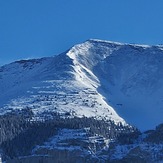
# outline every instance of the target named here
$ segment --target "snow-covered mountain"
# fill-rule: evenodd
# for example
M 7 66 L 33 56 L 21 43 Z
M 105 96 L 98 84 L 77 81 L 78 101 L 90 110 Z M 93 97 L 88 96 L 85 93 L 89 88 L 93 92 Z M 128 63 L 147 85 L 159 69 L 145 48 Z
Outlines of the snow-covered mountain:
M 74 46 L 67 51 L 61 54 L 56 56 L 37 59 L 17 61 L 7 65 L 0 67 L 0 114 L 4 114 L 8 112 L 26 109 L 32 110 L 34 114 L 34 118 L 38 118 L 38 119 L 46 117 L 50 118 L 51 113 L 58 113 L 62 116 L 76 117 L 95 117 L 98 119 L 110 119 L 115 121 L 116 123 L 121 122 L 124 124 L 129 123 L 143 130 L 150 129 L 163 122 L 162 118 L 163 112 L 163 56 L 163 46 L 154 46 L 125 44 L 113 42 L 92 39 Z
M 59 55 L 45 58 L 17 61 L 7 65 L 0 67 L 0 154 L 6 163 L 15 163 L 20 162 L 29 163 L 50 162 L 118 162 L 158 162 L 163 160 L 162 150 L 163 144 L 163 122 L 162 118 L 163 112 L 163 65 L 163 45 L 154 46 L 127 44 L 92 39 L 74 46 L 65 52 Z M 142 133 L 131 125 L 135 126 L 139 129 L 143 130 L 152 129 L 157 125 L 156 129 L 148 131 Z

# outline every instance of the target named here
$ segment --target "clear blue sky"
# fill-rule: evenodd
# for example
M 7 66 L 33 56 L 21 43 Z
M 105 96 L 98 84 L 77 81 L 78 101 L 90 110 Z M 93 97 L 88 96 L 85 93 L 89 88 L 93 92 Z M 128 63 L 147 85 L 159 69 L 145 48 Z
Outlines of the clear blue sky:
M 152 44 L 159 44 L 163 43 L 163 0 L 0 0 L 0 65 L 16 60 L 25 58 L 49 56 L 63 52 L 75 44 L 82 42 L 90 38 L 95 38 L 129 43 Z

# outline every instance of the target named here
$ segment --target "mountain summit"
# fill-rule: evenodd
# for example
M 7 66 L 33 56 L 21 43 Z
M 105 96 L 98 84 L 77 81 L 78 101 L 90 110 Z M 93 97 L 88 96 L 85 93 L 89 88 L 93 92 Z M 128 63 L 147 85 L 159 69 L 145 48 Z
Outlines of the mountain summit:
M 56 113 L 62 116 L 77 117 L 93 117 L 97 119 L 101 119 L 112 120 L 118 123 L 126 124 L 126 122 L 142 130 L 150 129 L 161 123 L 162 123 L 163 107 L 163 64 L 163 46 L 154 46 L 118 43 L 114 42 L 91 39 L 83 43 L 74 46 L 65 52 L 56 56 L 37 59 L 25 60 L 17 61 L 7 65 L 0 67 L 0 100 L 0 114 L 5 114 L 14 111 L 22 111 L 26 109 L 31 110 L 34 114 L 33 118 L 41 119 L 44 118 L 50 118 L 52 113 Z
M 127 44 L 92 39 L 74 46 L 65 52 L 56 56 L 37 59 L 26 60 L 22 60 L 0 67 L 0 153 L 2 160 L 8 163 L 32 163 L 75 162 L 91 162 L 163 162 L 163 155 L 162 151 L 163 147 L 163 122 L 162 118 L 163 112 L 163 46 L 154 46 Z

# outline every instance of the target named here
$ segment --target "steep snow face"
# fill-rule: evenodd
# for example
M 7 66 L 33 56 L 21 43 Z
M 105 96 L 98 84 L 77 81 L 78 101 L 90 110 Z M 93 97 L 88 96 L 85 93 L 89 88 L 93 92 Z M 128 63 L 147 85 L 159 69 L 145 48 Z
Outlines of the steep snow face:
M 99 77 L 94 74 L 93 70 L 98 64 L 102 62 L 109 56 L 115 51 L 119 49 L 123 44 L 110 42 L 97 40 L 89 40 L 84 43 L 76 45 L 69 50 L 67 54 L 67 56 L 71 58 L 73 61 L 73 67 L 75 71 L 76 80 L 77 80 L 84 83 L 83 84 L 89 85 L 97 88 L 100 84 L 100 82 L 98 78 Z
M 90 83 L 97 88 L 98 92 L 102 93 L 106 99 L 109 104 L 128 122 L 142 129 L 142 130 L 152 128 L 158 124 L 162 122 L 162 112 L 163 114 L 162 103 L 163 90 L 162 81 L 163 79 L 162 64 L 163 55 L 162 46 L 158 46 L 138 45 L 124 44 L 105 41 L 97 40 L 90 40 L 84 43 L 75 46 L 66 54 L 73 59 L 74 64 L 74 68 L 76 71 L 77 79 L 85 83 L 89 84 L 89 80 L 95 83 Z M 85 71 L 86 77 L 81 74 Z M 143 120 L 145 123 L 141 124 Z
M 154 128 L 157 124 L 162 123 L 163 107 L 163 73 L 162 69 L 163 57 L 163 46 L 134 45 L 130 44 L 124 44 L 107 41 L 95 40 L 92 39 L 80 44 L 74 46 L 66 52 L 57 56 L 34 60 L 20 61 L 9 64 L 0 68 L 0 90 L 1 94 L 0 109 L 1 114 L 17 109 L 21 110 L 22 109 L 29 108 L 34 112 L 35 116 L 40 118 L 45 115 L 50 116 L 50 112 L 58 112 L 62 115 L 69 112 L 71 116 L 85 116 L 89 117 L 93 116 L 97 118 L 111 119 L 117 122 L 125 123 L 124 119 L 129 123 L 143 130 Z
M 112 105 L 120 115 L 124 118 L 129 122 L 137 126 L 142 129 L 153 128 L 158 124 L 163 122 L 162 116 L 163 114 L 163 73 L 162 69 L 163 57 L 163 51 L 156 47 L 152 47 L 148 48 L 129 46 L 125 46 L 120 49 L 114 53 L 109 57 L 105 59 L 104 63 L 101 63 L 94 69 L 101 80 L 101 89 L 110 92 L 107 96 L 107 99 L 111 101 Z M 106 91 L 104 92 L 106 95 Z
M 163 122 L 162 118 L 163 112 L 163 70 L 162 72 L 163 66 L 162 67 L 163 59 L 163 51 L 162 46 L 137 45 L 116 43 L 106 41 L 96 40 L 89 40 L 83 44 L 77 45 L 73 47 L 69 56 L 74 59 L 75 63 L 83 66 L 87 69 L 91 70 L 91 73 L 89 75 L 97 81 L 97 90 L 105 97 L 108 104 L 112 106 L 120 116 L 124 118 L 128 122 L 134 125 L 143 130 L 153 128 L 158 124 Z

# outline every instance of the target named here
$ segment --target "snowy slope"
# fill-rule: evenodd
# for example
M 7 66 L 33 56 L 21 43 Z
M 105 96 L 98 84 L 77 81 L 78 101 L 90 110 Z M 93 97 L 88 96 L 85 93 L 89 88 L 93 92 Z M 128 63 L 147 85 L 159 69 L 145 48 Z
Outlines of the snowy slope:
M 97 89 L 106 99 L 106 100 L 119 114 L 122 117 L 128 122 L 134 125 L 143 130 L 147 129 L 154 128 L 157 124 L 162 123 L 163 107 L 163 73 L 162 69 L 163 57 L 163 50 L 162 46 L 135 45 L 127 44 L 115 43 L 107 41 L 95 40 L 89 40 L 83 44 L 77 45 L 71 50 L 70 57 L 75 60 L 76 65 L 80 65 L 84 71 L 91 70 L 95 76 L 92 81 L 98 80 L 99 85 Z
M 95 117 L 99 119 L 111 119 L 116 122 L 120 122 L 125 123 L 125 121 L 117 115 L 113 108 L 108 105 L 104 100 L 102 95 L 98 93 L 97 89 L 98 85 L 98 82 L 95 76 L 91 74 L 92 77 L 88 76 L 87 72 L 76 72 L 78 68 L 73 62 L 72 58 L 68 55 L 71 50 L 70 51 L 59 55 L 54 57 L 45 58 L 34 60 L 28 60 L 18 61 L 5 66 L 1 67 L 0 78 L 1 76 L 0 82 L 1 100 L 0 105 L 1 103 L 0 113 L 3 114 L 7 112 L 18 110 L 26 109 L 30 109 L 34 112 L 35 118 L 41 118 L 50 117 L 52 112 L 57 113 L 64 116 L 67 113 L 71 114 L 68 116 L 89 117 Z M 82 77 L 82 80 L 79 79 L 79 73 Z
M 145 129 L 154 128 L 157 124 L 162 123 L 163 105 L 163 73 L 162 69 L 163 57 L 163 46 L 134 45 L 117 43 L 113 42 L 97 40 L 92 39 L 80 44 L 74 46 L 64 53 L 57 56 L 31 60 L 18 61 L 4 66 L 0 68 L 0 108 L 0 113 L 3 114 L 13 110 L 30 109 L 34 112 L 35 117 L 50 116 L 51 112 L 59 112 L 62 116 L 66 113 L 70 113 L 70 116 L 80 116 L 95 117 L 101 119 L 111 119 L 117 122 L 121 122 L 125 123 L 124 119 L 129 123 L 136 126 L 141 129 Z

